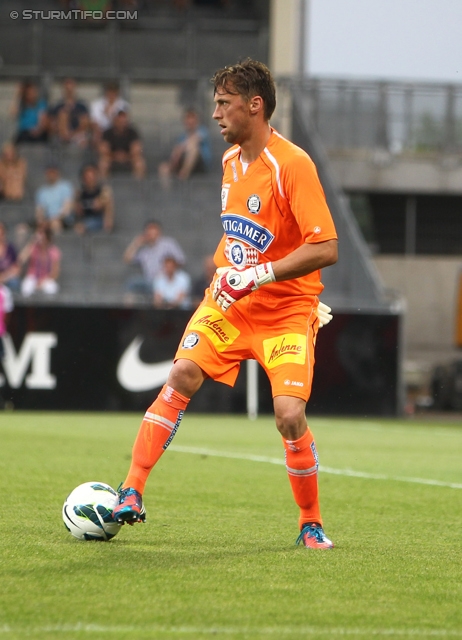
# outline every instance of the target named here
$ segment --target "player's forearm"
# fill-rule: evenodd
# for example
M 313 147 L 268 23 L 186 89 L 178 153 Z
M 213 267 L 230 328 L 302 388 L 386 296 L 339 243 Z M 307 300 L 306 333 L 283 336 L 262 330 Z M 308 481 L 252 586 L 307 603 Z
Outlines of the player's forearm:
M 306 243 L 295 250 L 283 258 L 272 262 L 272 267 L 276 281 L 284 281 L 300 277 L 336 263 L 338 258 L 338 245 L 337 240 L 329 240 L 329 241 L 311 244 Z

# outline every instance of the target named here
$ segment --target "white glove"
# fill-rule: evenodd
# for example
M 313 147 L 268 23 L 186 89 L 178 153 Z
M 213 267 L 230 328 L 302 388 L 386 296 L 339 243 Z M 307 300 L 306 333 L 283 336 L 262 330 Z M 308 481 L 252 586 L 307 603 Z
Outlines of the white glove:
M 248 295 L 253 291 L 264 285 L 275 281 L 275 277 L 273 271 L 271 263 L 265 263 L 253 267 L 240 270 L 235 268 L 224 267 L 217 269 L 217 278 L 214 284 L 213 291 L 213 298 L 221 308 L 225 311 L 235 302 Z
M 331 312 L 331 308 L 320 301 L 319 301 L 317 309 L 318 318 L 319 322 L 319 326 L 320 328 L 328 324 L 332 320 L 333 316 L 330 312 Z

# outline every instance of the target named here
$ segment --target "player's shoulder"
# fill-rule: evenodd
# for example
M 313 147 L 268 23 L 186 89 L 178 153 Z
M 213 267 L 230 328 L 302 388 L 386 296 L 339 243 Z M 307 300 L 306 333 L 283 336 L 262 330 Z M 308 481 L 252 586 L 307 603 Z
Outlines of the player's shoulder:
M 267 148 L 268 151 L 273 157 L 281 169 L 284 166 L 292 166 L 299 163 L 305 164 L 307 163 L 312 164 L 312 161 L 309 155 L 303 149 L 280 134 L 280 133 L 273 129 L 272 134 L 268 143 Z
M 222 161 L 223 165 L 232 158 L 237 156 L 239 154 L 240 150 L 240 146 L 238 145 L 234 145 L 226 151 L 223 155 L 222 157 Z

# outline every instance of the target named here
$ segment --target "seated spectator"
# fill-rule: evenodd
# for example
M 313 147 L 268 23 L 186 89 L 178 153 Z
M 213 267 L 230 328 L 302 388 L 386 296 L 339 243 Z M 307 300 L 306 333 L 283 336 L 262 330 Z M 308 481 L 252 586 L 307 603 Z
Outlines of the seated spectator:
M 66 78 L 62 83 L 63 97 L 59 102 L 50 108 L 49 112 L 50 126 L 52 132 L 62 143 L 73 143 L 81 147 L 86 147 L 90 139 L 90 122 L 89 111 L 85 103 L 77 98 L 76 91 L 76 81 L 72 78 Z
M 114 207 L 112 189 L 100 181 L 98 168 L 95 165 L 89 164 L 83 167 L 81 174 L 81 185 L 76 195 L 74 208 L 75 208 L 76 221 L 74 229 L 80 236 L 87 232 L 102 231 L 111 232 L 113 227 Z
M 5 285 L 14 291 L 19 291 L 20 279 L 19 280 L 20 270 L 16 250 L 13 244 L 8 241 L 6 228 L 3 222 L 0 222 L 0 284 Z
M 94 143 L 98 145 L 101 139 L 103 132 L 111 126 L 114 118 L 119 111 L 128 109 L 129 105 L 119 94 L 119 84 L 116 82 L 110 82 L 105 87 L 104 92 L 104 96 L 92 102 L 90 106 L 90 118 L 92 123 Z
M 17 133 L 15 137 L 15 142 L 46 142 L 48 138 L 47 102 L 39 96 L 39 88 L 35 82 L 26 81 L 18 85 L 17 91 L 13 102 L 10 109 L 11 116 L 17 120 Z
M 204 173 L 209 169 L 211 161 L 211 151 L 209 135 L 207 128 L 200 124 L 199 117 L 195 110 L 189 108 L 184 115 L 184 132 L 180 137 L 173 149 L 169 160 L 160 164 L 159 169 L 159 175 L 165 187 L 169 186 L 171 177 L 176 176 L 181 180 L 185 180 L 195 173 Z
M 13 297 L 10 290 L 4 285 L 0 283 L 0 362 L 5 358 L 5 349 L 3 339 L 7 331 L 7 315 L 13 310 L 14 306 Z M 0 408 L 4 408 L 4 400 L 0 394 Z
M 173 257 L 178 265 L 183 265 L 185 261 L 184 253 L 176 240 L 170 237 L 163 236 L 161 226 L 159 222 L 153 220 L 146 223 L 143 233 L 135 237 L 124 252 L 123 260 L 128 264 L 138 264 L 141 268 L 142 274 L 138 276 L 134 276 L 128 280 L 126 287 L 129 292 L 133 294 L 137 294 L 152 295 L 154 280 L 161 271 L 166 257 Z
M 45 223 L 50 225 L 53 232 L 58 233 L 62 230 L 63 226 L 71 226 L 71 214 L 73 201 L 74 191 L 72 184 L 68 181 L 61 178 L 60 171 L 57 165 L 49 164 L 45 172 L 46 184 L 38 189 L 36 195 L 36 223 L 40 225 Z
M 155 307 L 159 309 L 189 309 L 191 305 L 191 279 L 186 272 L 179 268 L 177 261 L 169 255 L 164 260 L 162 271 L 154 278 L 153 287 L 154 295 L 153 299 Z
M 192 288 L 192 302 L 195 307 L 201 302 L 204 297 L 205 291 L 210 285 L 216 272 L 216 267 L 214 262 L 213 255 L 209 255 L 204 258 L 203 265 L 203 273 L 198 279 L 194 281 Z
M 110 170 L 131 170 L 133 174 L 136 178 L 144 178 L 146 171 L 146 165 L 143 153 L 142 145 L 137 130 L 130 124 L 127 112 L 121 109 L 115 117 L 111 127 L 104 131 L 100 145 L 100 159 L 99 164 L 101 173 L 103 177 L 107 177 Z
M 59 289 L 58 279 L 60 271 L 61 256 L 61 252 L 57 246 L 52 243 L 52 232 L 49 226 L 42 226 L 37 228 L 34 238 L 23 248 L 19 255 L 19 261 L 21 265 L 26 265 L 26 275 L 21 284 L 21 292 L 23 296 L 27 297 L 31 295 L 36 291 L 40 291 L 48 295 L 54 295 L 58 293 Z
M 27 173 L 27 161 L 23 158 L 19 156 L 16 146 L 12 142 L 8 142 L 3 145 L 0 160 L 0 199 L 4 199 L 12 201 L 20 201 L 24 198 L 25 192 L 25 185 Z
M 153 298 L 154 306 L 158 308 L 178 308 L 185 309 L 191 307 L 190 289 L 191 291 L 191 280 L 189 275 L 184 271 L 180 269 L 174 257 L 168 256 L 164 260 L 163 267 L 161 273 L 156 276 L 153 283 L 153 290 L 154 294 Z

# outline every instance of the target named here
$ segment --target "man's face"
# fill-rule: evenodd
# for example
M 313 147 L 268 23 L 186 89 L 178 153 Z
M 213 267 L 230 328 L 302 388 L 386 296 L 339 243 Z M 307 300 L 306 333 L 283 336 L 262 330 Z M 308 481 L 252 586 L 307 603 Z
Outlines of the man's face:
M 171 277 L 175 274 L 177 265 L 175 260 L 170 258 L 166 258 L 164 262 L 164 270 L 165 274 L 169 277 Z
M 241 95 L 227 92 L 226 88 L 220 86 L 214 95 L 215 109 L 212 117 L 217 122 L 221 129 L 221 133 L 225 141 L 231 144 L 240 144 L 248 137 L 251 130 L 252 120 L 249 106 L 250 102 L 245 100 Z
M 105 92 L 106 97 L 109 103 L 113 103 L 117 100 L 118 96 L 118 92 L 116 89 L 112 88 L 107 88 Z
M 149 244 L 153 244 L 156 242 L 160 235 L 160 229 L 156 224 L 151 224 L 146 227 L 145 232 L 145 239 Z
M 197 115 L 193 112 L 189 112 L 185 114 L 184 119 L 184 126 L 187 131 L 195 131 L 199 124 Z
M 128 126 L 128 117 L 126 113 L 124 112 L 119 112 L 114 119 L 114 126 L 118 131 L 122 131 L 123 130 Z
M 95 187 L 98 181 L 98 176 L 96 170 L 92 167 L 87 167 L 84 171 L 82 180 L 85 186 L 89 188 L 91 188 Z
M 70 78 L 68 78 L 64 80 L 63 85 L 63 92 L 65 96 L 65 97 L 69 98 L 73 97 L 75 93 L 76 85 L 74 80 Z
M 45 175 L 46 179 L 46 182 L 50 184 L 54 184 L 58 181 L 59 177 L 59 170 L 54 168 L 48 168 L 46 171 Z

